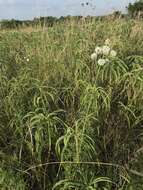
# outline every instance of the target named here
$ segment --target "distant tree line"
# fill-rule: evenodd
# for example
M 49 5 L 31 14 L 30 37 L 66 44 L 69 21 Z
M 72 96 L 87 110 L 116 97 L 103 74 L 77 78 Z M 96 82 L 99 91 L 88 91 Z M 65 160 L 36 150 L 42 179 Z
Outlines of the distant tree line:
M 89 16 L 85 17 L 81 16 L 70 16 L 70 15 L 63 17 L 65 16 L 63 16 L 59 18 L 50 16 L 44 17 L 35 18 L 32 20 L 17 20 L 13 19 L 9 20 L 1 20 L 0 23 L 0 29 L 12 29 L 30 26 L 35 26 L 39 25 L 49 27 L 51 27 L 56 23 L 68 21 L 71 19 L 73 19 L 77 21 L 83 21 L 92 19 L 96 20 L 100 19 L 100 20 L 108 18 L 112 18 L 114 19 L 119 18 L 130 17 L 134 18 L 138 17 L 139 18 L 143 18 L 143 0 L 139 0 L 132 4 L 130 2 L 129 5 L 125 8 L 127 8 L 128 14 L 123 14 L 119 11 L 114 11 L 114 13 L 110 15 L 106 16 L 95 16 L 97 17 Z
M 13 19 L 9 20 L 1 20 L 0 23 L 0 29 L 16 29 L 24 27 L 33 26 L 39 26 L 39 25 L 48 27 L 52 27 L 54 24 L 59 23 L 65 22 L 70 20 L 72 19 L 78 22 L 89 20 L 102 20 L 107 18 L 107 16 L 85 16 L 87 17 L 79 16 L 72 16 L 68 15 L 70 16 L 62 16 L 59 18 L 54 17 L 50 16 L 46 17 L 35 18 L 32 20 L 17 20 Z M 113 14 L 115 19 L 115 17 L 119 17 L 119 15 L 122 15 L 123 18 L 123 15 L 118 11 L 117 11 Z
M 13 19 L 9 20 L 1 20 L 0 24 L 0 28 L 3 29 L 12 29 L 24 27 L 29 26 L 35 26 L 39 24 L 42 25 L 46 24 L 44 25 L 49 26 L 53 26 L 53 25 L 58 19 L 54 17 L 50 16 L 51 17 L 45 17 L 35 18 L 32 20 L 17 20 Z
M 69 16 L 62 16 L 59 18 L 50 16 L 44 17 L 35 18 L 32 20 L 17 20 L 13 19 L 9 20 L 1 20 L 0 23 L 0 29 L 15 29 L 23 27 L 32 26 L 39 26 L 39 25 L 48 27 L 52 27 L 54 24 L 59 23 L 65 22 L 71 20 L 69 19 L 73 19 L 77 21 L 80 21 L 85 17 L 81 16 L 73 16 L 67 15 Z M 98 17 L 95 17 L 87 16 L 86 19 L 98 19 Z
M 79 20 L 83 17 L 81 16 L 67 16 L 65 17 L 63 16 L 59 18 L 50 16 L 46 16 L 48 17 L 43 17 L 35 18 L 32 20 L 17 20 L 13 19 L 9 20 L 1 20 L 0 23 L 0 28 L 3 29 L 12 29 L 24 27 L 29 26 L 35 26 L 39 25 L 44 26 L 44 25 L 48 27 L 52 27 L 55 23 L 59 22 L 63 22 L 72 18 L 77 19 L 75 20 Z
M 129 3 L 128 8 L 127 6 L 128 14 L 132 17 L 136 17 L 143 18 L 143 0 L 140 0 L 136 1 L 136 2 L 132 4 L 133 3 Z

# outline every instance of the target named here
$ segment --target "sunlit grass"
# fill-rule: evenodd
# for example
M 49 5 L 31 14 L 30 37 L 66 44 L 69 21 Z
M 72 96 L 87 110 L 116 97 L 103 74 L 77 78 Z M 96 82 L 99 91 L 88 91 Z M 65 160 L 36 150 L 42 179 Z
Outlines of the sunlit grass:
M 69 22 L 56 24 L 52 27 L 25 28 L 18 30 L 1 31 L 0 34 L 0 149 L 0 188 L 3 190 L 10 188 L 12 190 L 23 190 L 28 189 L 48 190 L 52 189 L 63 190 L 100 190 L 104 189 L 111 190 L 116 189 L 121 190 L 141 190 L 143 182 L 142 152 L 143 134 L 142 130 L 143 114 L 143 27 L 142 21 L 121 19 L 108 21 L 108 19 L 103 21 L 87 20 L 78 22 L 73 19 Z M 107 38 L 111 40 L 111 48 L 117 52 L 116 58 L 110 60 L 110 64 L 99 65 L 91 59 L 91 55 L 97 46 L 102 46 Z

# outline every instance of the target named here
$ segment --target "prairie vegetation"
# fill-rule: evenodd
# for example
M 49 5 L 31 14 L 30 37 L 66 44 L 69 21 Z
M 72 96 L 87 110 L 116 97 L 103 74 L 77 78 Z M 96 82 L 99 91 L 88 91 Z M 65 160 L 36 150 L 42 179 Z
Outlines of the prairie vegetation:
M 124 19 L 108 20 L 108 18 L 101 21 L 87 20 L 82 20 L 79 22 L 71 18 L 70 21 L 56 24 L 52 27 L 27 28 L 23 30 L 5 30 L 0 32 L 0 190 L 43 190 L 143 190 L 143 72 L 143 25 L 142 21 L 131 19 Z M 118 53 L 113 57 L 108 57 L 108 63 L 100 64 L 91 56 L 97 46 L 102 47 L 107 39 L 110 39 L 110 47 Z

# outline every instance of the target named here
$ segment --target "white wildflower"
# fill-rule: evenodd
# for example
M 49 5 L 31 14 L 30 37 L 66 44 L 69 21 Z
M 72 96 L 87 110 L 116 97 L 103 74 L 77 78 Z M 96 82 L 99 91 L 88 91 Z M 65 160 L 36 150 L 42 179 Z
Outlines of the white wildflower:
M 97 55 L 102 54 L 102 48 L 100 47 L 96 47 L 95 50 L 95 52 Z
M 98 54 L 94 53 L 92 55 L 91 53 L 91 58 L 94 62 L 97 58 L 97 55 Z
M 108 46 L 104 46 L 102 47 L 103 55 L 104 55 L 108 56 L 110 52 L 110 47 Z
M 105 45 L 108 46 L 110 46 L 110 39 L 106 39 L 105 41 Z
M 28 57 L 26 60 L 28 63 L 30 61 Z
M 111 58 L 112 57 L 116 57 L 117 53 L 116 51 L 112 50 L 110 53 Z
M 107 60 L 105 59 L 99 59 L 98 61 L 98 65 L 102 66 L 107 63 Z

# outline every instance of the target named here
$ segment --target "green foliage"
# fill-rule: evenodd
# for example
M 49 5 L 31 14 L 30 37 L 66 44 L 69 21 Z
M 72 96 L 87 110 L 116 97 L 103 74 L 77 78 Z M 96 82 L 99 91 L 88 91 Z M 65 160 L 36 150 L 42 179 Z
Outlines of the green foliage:
M 22 177 L 22 176 L 17 175 L 16 176 L 14 172 L 5 170 L 1 168 L 0 169 L 0 186 L 1 190 L 8 190 L 6 189 L 13 190 L 24 190 L 26 189 L 26 185 L 23 178 Z
M 89 20 L 78 20 L 68 17 L 67 21 L 58 23 L 49 28 L 43 27 L 39 24 L 37 29 L 30 29 L 18 31 L 4 31 L 0 32 L 0 138 L 0 158 L 1 162 L 0 173 L 0 189 L 4 190 L 8 189 L 13 190 L 64 190 L 129 190 L 142 189 L 143 179 L 142 154 L 143 132 L 143 47 L 143 25 L 141 21 L 121 19 L 108 21 L 107 19 L 101 21 Z M 117 51 L 117 56 L 110 59 L 109 63 L 101 66 L 91 60 L 90 57 L 96 46 L 101 46 L 108 37 L 111 41 L 111 47 Z
M 141 0 L 139 0 L 133 3 L 132 5 L 130 2 L 127 8 L 129 13 L 133 18 L 133 16 L 137 16 L 139 12 L 143 12 L 143 1 Z

